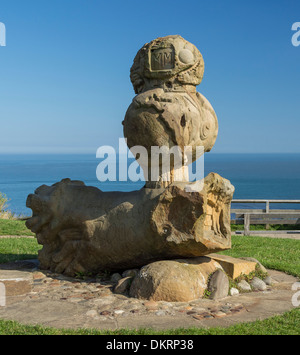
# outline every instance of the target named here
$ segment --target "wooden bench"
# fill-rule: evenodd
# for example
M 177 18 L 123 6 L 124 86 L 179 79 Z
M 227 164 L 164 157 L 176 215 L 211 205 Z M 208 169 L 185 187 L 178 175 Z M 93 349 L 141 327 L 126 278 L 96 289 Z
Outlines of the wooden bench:
M 235 218 L 230 222 L 233 224 L 244 224 L 244 235 L 250 235 L 250 225 L 266 225 L 266 229 L 268 229 L 270 225 L 280 224 L 283 225 L 300 225 L 300 209 L 270 209 L 270 204 L 275 203 L 296 204 L 300 203 L 300 200 L 246 200 L 236 199 L 231 201 L 234 203 L 245 203 L 249 204 L 253 203 L 257 204 L 261 203 L 265 204 L 265 208 L 257 209 L 245 209 L 241 208 L 237 209 L 231 209 L 231 213 L 235 215 Z M 282 230 L 281 233 L 287 233 L 292 231 Z M 293 232 L 297 233 L 297 231 L 293 231 Z

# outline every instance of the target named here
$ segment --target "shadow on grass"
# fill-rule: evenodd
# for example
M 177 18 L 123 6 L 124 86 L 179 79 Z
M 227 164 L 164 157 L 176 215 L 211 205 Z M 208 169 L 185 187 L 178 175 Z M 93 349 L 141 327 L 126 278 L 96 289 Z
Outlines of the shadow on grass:
M 37 259 L 37 255 L 35 254 L 0 254 L 0 264 L 10 263 L 11 262 L 27 260 Z M 0 265 L 0 269 L 1 269 L 1 265 Z

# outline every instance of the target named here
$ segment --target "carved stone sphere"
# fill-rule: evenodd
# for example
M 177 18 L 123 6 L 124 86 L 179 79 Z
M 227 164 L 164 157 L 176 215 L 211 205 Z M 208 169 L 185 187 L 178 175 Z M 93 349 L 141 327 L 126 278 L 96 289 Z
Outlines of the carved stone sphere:
M 178 146 L 183 150 L 187 145 L 193 149 L 198 146 L 203 146 L 205 152 L 210 151 L 214 144 L 218 133 L 218 124 L 216 115 L 212 107 L 206 98 L 198 92 L 166 92 L 161 88 L 157 88 L 141 93 L 134 98 L 126 113 L 124 123 L 124 135 L 127 139 L 128 148 L 139 145 L 146 147 L 149 155 L 152 146 L 166 146 L 170 148 L 174 146 Z

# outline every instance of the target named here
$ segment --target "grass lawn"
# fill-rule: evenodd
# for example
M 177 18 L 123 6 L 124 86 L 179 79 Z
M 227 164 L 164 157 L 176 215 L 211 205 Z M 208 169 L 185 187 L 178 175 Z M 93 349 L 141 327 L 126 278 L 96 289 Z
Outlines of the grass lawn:
M 232 236 L 232 249 L 219 253 L 222 254 L 229 255 L 233 257 L 253 257 L 260 261 L 266 268 L 279 270 L 300 278 L 300 240 L 277 238 L 247 236 Z
M 227 334 L 238 335 L 263 334 L 267 335 L 300 334 L 300 308 L 296 308 L 280 316 L 276 316 L 265 320 L 248 323 L 244 323 L 225 328 L 215 328 L 205 329 L 199 328 L 179 329 L 164 331 L 156 331 L 151 329 L 129 330 L 124 329 L 116 331 L 102 331 L 91 329 L 69 330 L 50 328 L 39 326 L 25 326 L 13 321 L 8 321 L 0 320 L 0 334 L 100 334 L 119 335 L 123 334 L 134 335 L 190 335 Z M 289 239 L 277 239 L 258 237 L 232 236 L 232 249 L 221 253 L 235 257 L 244 256 L 250 256 L 259 260 L 264 266 L 286 272 L 300 278 L 300 241 Z M 0 263 L 16 260 L 35 258 L 40 247 L 35 239 L 27 238 L 6 238 L 0 240 Z
M 0 236 L 3 235 L 26 236 L 31 236 L 35 235 L 25 226 L 25 221 L 10 219 L 0 219 Z
M 269 230 L 279 231 L 282 230 L 282 231 L 287 230 L 298 230 L 299 232 L 300 226 L 298 225 L 270 225 L 268 229 Z M 266 230 L 266 225 L 250 225 L 250 230 L 255 230 L 257 231 Z M 234 231 L 240 231 L 244 230 L 244 225 L 238 224 L 232 224 L 231 226 L 231 230 Z
M 37 240 L 32 238 L 28 238 L 24 237 L 25 238 L 8 238 L 0 239 L 0 263 L 5 263 L 13 261 L 20 260 L 32 259 L 37 258 L 38 251 L 42 246 L 38 245 Z

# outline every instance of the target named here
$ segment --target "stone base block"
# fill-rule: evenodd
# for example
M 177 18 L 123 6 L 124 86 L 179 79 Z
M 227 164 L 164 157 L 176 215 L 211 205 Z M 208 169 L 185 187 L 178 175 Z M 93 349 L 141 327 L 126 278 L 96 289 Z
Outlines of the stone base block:
M 224 270 L 233 280 L 242 274 L 248 275 L 250 273 L 254 271 L 257 263 L 255 262 L 241 259 L 223 255 L 221 255 L 213 253 L 214 254 L 209 254 L 208 256 L 220 264 Z

